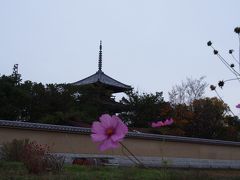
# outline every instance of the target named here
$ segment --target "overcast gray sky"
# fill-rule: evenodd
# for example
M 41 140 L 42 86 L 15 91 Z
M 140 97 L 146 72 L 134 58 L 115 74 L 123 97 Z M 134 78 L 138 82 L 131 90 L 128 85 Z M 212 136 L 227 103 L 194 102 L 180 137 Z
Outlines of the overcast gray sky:
M 208 40 L 212 40 L 223 56 L 229 59 L 228 50 L 232 48 L 238 50 L 238 36 L 232 31 L 236 26 L 240 26 L 240 0 L 125 0 L 16 0 L 0 0 L 0 74 L 11 74 L 14 63 L 19 63 L 19 71 L 22 75 L 23 80 L 28 80 L 45 83 L 68 83 L 80 80 L 96 72 L 97 68 L 99 41 L 103 40 L 103 71 L 112 77 L 137 89 L 141 92 L 150 92 L 163 91 L 166 100 L 173 85 L 178 84 L 187 77 L 198 78 L 206 75 L 206 81 L 210 84 L 215 84 L 220 80 L 234 77 L 217 58 L 212 54 L 212 50 L 205 45 Z M 235 113 L 240 114 L 234 106 L 240 102 L 240 85 L 237 81 L 226 84 L 223 90 L 219 90 L 220 95 L 232 108 Z M 207 89 L 206 96 L 215 96 L 215 93 Z

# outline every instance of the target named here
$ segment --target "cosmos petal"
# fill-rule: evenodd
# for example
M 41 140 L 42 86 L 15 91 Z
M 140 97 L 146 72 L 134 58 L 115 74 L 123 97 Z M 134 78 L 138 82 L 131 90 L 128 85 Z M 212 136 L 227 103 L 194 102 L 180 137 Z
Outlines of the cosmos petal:
M 94 123 L 93 121 L 92 128 L 91 129 L 92 133 L 101 134 L 105 134 L 105 129 L 101 124 L 100 122 L 95 121 Z
M 91 134 L 91 138 L 93 142 L 99 142 L 103 141 L 107 139 L 107 136 L 102 134 Z
M 114 123 L 113 122 L 111 116 L 107 114 L 102 114 L 104 115 L 101 115 L 100 119 L 99 117 L 102 126 L 105 128 L 109 128 L 113 126 Z
M 119 144 L 117 143 L 119 142 L 114 142 L 110 139 L 106 139 L 108 140 L 102 141 L 104 142 L 100 144 L 99 149 L 100 151 L 104 151 L 108 149 L 117 148 Z

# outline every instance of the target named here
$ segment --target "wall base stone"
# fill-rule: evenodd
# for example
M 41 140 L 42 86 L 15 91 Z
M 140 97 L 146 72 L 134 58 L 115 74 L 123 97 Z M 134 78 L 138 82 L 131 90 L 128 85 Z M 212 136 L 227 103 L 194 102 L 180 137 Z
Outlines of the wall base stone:
M 142 157 L 137 157 L 145 166 L 150 167 L 154 167 L 175 168 L 186 168 L 217 169 L 240 169 L 240 160 L 225 160 L 203 159 L 183 158 L 151 157 Z M 55 153 L 55 154 L 63 156 L 65 156 L 65 162 L 68 164 L 72 164 L 73 160 L 77 158 L 90 158 L 95 159 L 95 162 L 98 162 L 97 159 L 103 159 L 107 160 L 107 163 L 103 164 L 105 165 L 124 166 L 133 166 L 137 165 L 133 163 L 129 158 L 125 156 L 112 155 L 108 155 L 86 154 L 81 154 L 61 153 Z M 134 158 L 130 156 L 131 160 L 132 159 Z

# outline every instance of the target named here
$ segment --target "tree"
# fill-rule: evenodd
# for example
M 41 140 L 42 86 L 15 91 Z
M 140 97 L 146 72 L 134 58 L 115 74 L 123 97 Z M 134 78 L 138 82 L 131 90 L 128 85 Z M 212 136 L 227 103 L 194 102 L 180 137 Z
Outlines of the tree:
M 24 103 L 28 101 L 28 98 L 24 91 L 20 88 L 19 81 L 19 79 L 12 76 L 6 76 L 4 75 L 0 77 L 0 119 L 20 120 L 22 117 L 26 108 Z M 19 76 L 18 76 L 19 78 L 21 77 Z
M 172 105 L 183 104 L 189 105 L 190 104 L 195 100 L 198 99 L 203 98 L 203 96 L 205 92 L 206 87 L 208 86 L 206 82 L 204 80 L 205 77 L 200 77 L 199 79 L 195 79 L 189 78 L 186 79 L 186 82 L 182 82 L 180 85 L 176 85 L 172 88 L 171 92 L 167 93 L 169 94 L 169 100 Z
M 76 110 L 77 103 L 75 99 L 72 95 L 75 92 L 71 86 L 64 84 L 52 84 L 44 85 L 40 83 L 36 83 L 29 81 L 25 81 L 23 84 L 20 79 L 21 75 L 15 76 L 6 76 L 4 75 L 0 77 L 0 119 L 13 120 L 19 120 L 33 122 L 45 122 L 46 116 L 49 121 L 49 115 L 59 117 L 60 113 L 61 114 L 69 113 L 72 109 Z M 58 118 L 59 120 L 53 122 L 60 124 L 67 123 Z
M 229 107 L 223 101 L 218 99 L 219 98 L 213 97 L 215 98 L 207 98 L 195 100 L 193 101 L 192 106 L 193 117 L 192 122 L 188 125 L 187 129 L 187 133 L 189 136 L 205 138 L 221 138 L 221 135 L 224 128 L 227 124 L 225 122 L 226 113 L 229 111 Z
M 161 109 L 164 105 L 165 104 L 164 100 L 162 96 L 162 92 L 156 92 L 155 94 L 149 93 L 150 94 L 145 93 L 141 94 L 136 91 L 132 91 L 128 93 L 127 92 L 128 98 L 124 98 L 120 101 L 127 106 L 128 111 L 121 113 L 121 116 L 125 122 L 127 122 L 130 126 L 135 127 L 149 127 L 151 122 L 154 121 L 162 119 L 160 118 L 164 118 L 166 117 L 161 117 Z
M 178 132 L 181 132 L 181 134 L 179 133 L 177 133 L 183 136 L 190 135 L 187 133 L 188 129 L 187 128 L 192 122 L 194 114 L 191 109 L 191 107 L 185 104 L 178 104 L 174 106 L 173 107 L 173 116 L 172 116 L 174 119 L 175 125 L 178 130 Z M 174 134 L 172 135 L 176 135 L 178 134 Z

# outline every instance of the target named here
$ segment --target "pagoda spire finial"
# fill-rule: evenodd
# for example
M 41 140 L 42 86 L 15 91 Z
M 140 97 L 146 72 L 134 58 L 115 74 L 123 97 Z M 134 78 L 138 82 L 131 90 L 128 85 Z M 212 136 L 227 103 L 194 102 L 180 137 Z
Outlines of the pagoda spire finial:
M 100 71 L 102 71 L 102 42 L 100 39 L 100 43 L 99 50 L 100 48 L 99 53 L 98 69 Z

